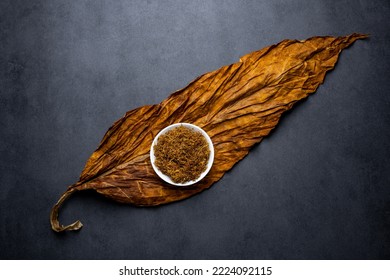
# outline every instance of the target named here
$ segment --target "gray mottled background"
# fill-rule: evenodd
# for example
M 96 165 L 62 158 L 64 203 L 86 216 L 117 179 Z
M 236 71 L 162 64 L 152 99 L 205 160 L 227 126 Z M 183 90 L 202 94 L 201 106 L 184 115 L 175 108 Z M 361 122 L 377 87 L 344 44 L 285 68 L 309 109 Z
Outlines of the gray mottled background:
M 0 258 L 5 259 L 375 259 L 390 258 L 390 1 L 350 1 L 81 1 L 39 0 L 35 1 L 1 0 L 0 8 Z M 210 189 L 187 200 L 157 208 L 138 208 L 113 202 L 90 192 L 76 194 L 61 210 L 60 221 L 67 224 L 79 218 L 85 225 L 81 231 L 56 234 L 50 230 L 49 211 L 66 187 L 76 181 L 87 159 L 96 148 L 108 127 L 128 110 L 147 104 L 159 103 L 172 92 L 183 87 L 199 75 L 237 61 L 242 55 L 288 38 L 303 39 L 318 35 L 346 35 L 354 32 L 370 33 L 370 39 L 358 42 L 342 53 L 335 70 L 328 74 L 324 83 L 317 92 L 284 116 L 275 131 Z

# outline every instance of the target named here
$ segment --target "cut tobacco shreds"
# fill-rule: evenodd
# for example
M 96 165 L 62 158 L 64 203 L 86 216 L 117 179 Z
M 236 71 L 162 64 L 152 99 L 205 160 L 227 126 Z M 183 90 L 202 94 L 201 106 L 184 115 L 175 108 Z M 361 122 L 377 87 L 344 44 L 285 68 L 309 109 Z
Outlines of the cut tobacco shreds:
M 161 172 L 170 177 L 173 182 L 178 183 L 185 183 L 197 179 L 206 169 L 210 153 L 207 141 L 203 135 L 199 132 L 197 132 L 190 128 L 181 125 L 170 130 L 158 138 L 158 142 L 154 147 L 154 151 L 155 159 L 154 163 Z
M 287 40 L 243 56 L 238 62 L 200 76 L 186 87 L 172 94 L 159 104 L 141 107 L 128 112 L 109 129 L 103 138 L 100 145 L 87 162 L 78 182 L 70 186 L 53 207 L 50 218 L 52 229 L 57 232 L 67 230 L 76 230 L 82 227 L 80 220 L 68 226 L 61 225 L 58 220 L 59 207 L 72 193 L 83 190 L 92 189 L 103 195 L 116 201 L 141 206 L 155 206 L 187 198 L 208 188 L 222 177 L 224 173 L 245 156 L 253 145 L 260 142 L 277 124 L 283 112 L 289 110 L 296 102 L 305 98 L 311 93 L 315 92 L 324 79 L 326 72 L 334 68 L 341 51 L 358 39 L 367 38 L 362 34 L 353 34 L 343 37 L 313 37 L 303 41 Z M 151 165 L 149 155 L 151 143 L 159 131 L 168 125 L 180 122 L 192 123 L 200 127 L 208 133 L 214 145 L 214 163 L 210 171 L 202 181 L 184 188 L 170 185 L 162 181 L 155 173 Z

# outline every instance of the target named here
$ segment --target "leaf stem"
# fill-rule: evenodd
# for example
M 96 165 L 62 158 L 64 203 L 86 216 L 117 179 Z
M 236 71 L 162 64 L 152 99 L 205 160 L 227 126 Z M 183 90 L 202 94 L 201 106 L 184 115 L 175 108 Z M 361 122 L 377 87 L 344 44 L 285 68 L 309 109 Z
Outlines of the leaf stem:
M 58 215 L 59 209 L 65 200 L 67 200 L 72 194 L 78 190 L 78 189 L 74 187 L 76 185 L 72 185 L 74 186 L 69 187 L 67 191 L 62 195 L 58 201 L 53 207 L 50 214 L 50 220 L 51 226 L 53 231 L 58 232 L 75 230 L 79 230 L 83 225 L 79 220 L 71 224 L 65 226 L 60 224 L 58 220 Z

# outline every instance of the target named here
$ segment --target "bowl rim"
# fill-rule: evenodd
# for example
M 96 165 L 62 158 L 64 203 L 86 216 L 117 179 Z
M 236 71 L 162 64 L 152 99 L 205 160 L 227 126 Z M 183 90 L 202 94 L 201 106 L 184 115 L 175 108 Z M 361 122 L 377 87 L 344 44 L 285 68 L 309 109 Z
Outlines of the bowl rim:
M 204 178 L 208 173 L 213 165 L 214 159 L 214 147 L 211 139 L 207 133 L 201 128 L 195 125 L 190 123 L 181 122 L 179 123 L 175 123 L 168 126 L 162 129 L 154 138 L 151 145 L 150 150 L 150 161 L 155 172 L 161 179 L 168 183 L 172 185 L 179 186 L 189 186 L 194 184 L 198 182 Z M 154 163 L 155 159 L 154 152 L 154 147 L 157 143 L 159 137 L 167 132 L 172 129 L 181 125 L 186 127 L 190 127 L 196 131 L 201 132 L 205 138 L 208 144 L 210 151 L 209 159 L 207 165 L 206 170 L 200 174 L 200 175 L 197 179 L 183 183 L 176 183 L 172 181 L 169 177 L 160 171 Z

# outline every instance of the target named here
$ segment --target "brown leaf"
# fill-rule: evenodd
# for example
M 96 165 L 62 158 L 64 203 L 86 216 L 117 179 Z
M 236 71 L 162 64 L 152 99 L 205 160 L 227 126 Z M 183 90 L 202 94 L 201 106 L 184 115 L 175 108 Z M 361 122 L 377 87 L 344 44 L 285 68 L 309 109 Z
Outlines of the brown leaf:
M 286 40 L 258 51 L 243 56 L 239 62 L 200 76 L 186 87 L 172 94 L 160 104 L 142 107 L 129 111 L 109 129 L 102 140 L 100 145 L 87 162 L 78 182 L 70 186 L 52 209 L 50 221 L 53 231 L 76 230 L 82 227 L 80 220 L 68 226 L 59 225 L 58 210 L 62 203 L 73 193 L 81 190 L 92 189 L 105 196 L 120 202 L 133 204 L 139 206 L 154 206 L 187 198 L 208 188 L 222 177 L 224 173 L 245 156 L 253 145 L 260 142 L 277 124 L 283 112 L 291 109 L 294 104 L 314 92 L 324 79 L 326 72 L 334 68 L 341 51 L 358 39 L 367 38 L 362 34 L 354 34 L 344 37 L 313 37 L 304 41 Z M 149 157 L 150 146 L 154 138 L 160 130 L 169 125 L 178 122 L 192 123 L 204 129 L 212 139 L 215 150 L 214 164 L 208 175 L 197 184 L 187 187 L 176 187 L 163 182 L 153 171 Z

